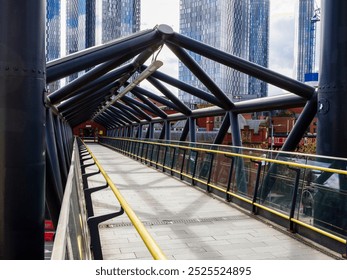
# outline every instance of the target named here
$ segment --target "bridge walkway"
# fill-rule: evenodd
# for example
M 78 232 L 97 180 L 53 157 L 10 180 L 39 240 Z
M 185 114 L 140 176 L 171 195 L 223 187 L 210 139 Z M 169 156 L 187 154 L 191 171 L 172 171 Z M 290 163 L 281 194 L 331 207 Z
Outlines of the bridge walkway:
M 148 230 L 168 258 L 172 260 L 226 259 L 235 260 L 261 260 L 265 259 L 296 260 L 325 260 L 339 258 L 335 254 L 290 233 L 286 230 L 260 219 L 217 197 L 189 185 L 108 148 L 95 143 L 87 143 L 89 148 Z M 126 215 L 123 215 L 100 224 L 100 234 L 104 259 L 153 259 Z M 112 191 L 108 188 L 92 194 L 95 215 L 105 214 L 119 210 L 119 204 Z M 89 187 L 99 186 L 105 183 L 103 175 L 99 174 L 88 178 Z M 97 171 L 96 165 L 87 168 L 88 172 Z

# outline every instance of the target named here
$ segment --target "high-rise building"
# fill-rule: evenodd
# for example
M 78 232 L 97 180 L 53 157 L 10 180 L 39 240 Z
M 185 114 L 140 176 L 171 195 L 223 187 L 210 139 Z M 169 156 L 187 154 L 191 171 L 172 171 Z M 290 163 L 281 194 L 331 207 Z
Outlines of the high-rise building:
M 250 15 L 249 48 L 249 60 L 261 66 L 268 67 L 269 55 L 269 27 L 270 5 L 270 0 L 250 0 Z M 262 97 L 266 97 L 268 94 L 268 86 L 266 82 L 260 80 L 253 77 L 249 77 L 249 96 L 253 98 Z
M 47 0 L 46 11 L 46 19 L 47 17 L 46 24 L 46 60 L 48 61 L 56 59 L 61 56 L 60 50 L 61 52 L 61 47 L 60 43 L 61 37 L 61 8 L 60 1 Z
M 252 61 L 263 66 L 268 66 L 268 60 L 269 0 L 180 0 L 180 33 L 187 36 L 244 59 Z M 199 55 L 190 52 L 190 54 L 202 68 L 216 83 L 229 98 L 236 101 L 258 97 L 267 95 L 267 89 L 266 85 L 255 80 L 240 72 L 214 62 Z M 207 90 L 192 73 L 180 62 L 179 69 L 179 79 L 201 89 Z M 180 90 L 179 96 L 183 102 L 192 107 L 205 102 Z
M 137 32 L 140 30 L 140 0 L 123 0 L 119 1 L 111 0 L 102 0 L 102 43 L 104 43 L 117 38 Z
M 319 14 L 317 13 L 319 10 L 316 6 L 315 0 L 299 0 L 298 3 L 297 21 L 296 44 L 296 76 L 297 80 L 304 82 L 306 81 L 305 77 L 312 77 L 312 73 L 316 72 L 315 66 L 316 52 L 317 34 L 317 30 L 319 18 Z
M 66 54 L 71 54 L 86 48 L 86 0 L 67 0 L 66 3 Z M 78 73 L 69 76 L 68 81 L 72 81 L 78 77 Z
M 64 1 L 56 0 L 47 0 L 46 10 L 47 14 L 46 29 L 46 57 L 47 61 L 53 60 L 89 47 L 122 37 L 131 34 L 140 30 L 140 6 L 141 0 L 68 0 Z M 59 82 L 50 85 L 50 90 L 53 91 L 59 87 Z M 77 73 L 68 77 L 68 82 L 78 77 Z

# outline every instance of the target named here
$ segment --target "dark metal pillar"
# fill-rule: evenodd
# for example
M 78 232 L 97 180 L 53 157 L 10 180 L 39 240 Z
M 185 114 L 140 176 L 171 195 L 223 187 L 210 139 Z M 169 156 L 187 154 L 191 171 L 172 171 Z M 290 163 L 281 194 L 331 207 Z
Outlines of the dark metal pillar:
M 45 109 L 43 102 L 45 89 L 45 1 L 24 0 L 12 1 L 0 0 L 0 123 L 0 211 L 0 259 L 44 259 L 44 230 L 45 196 Z
M 223 121 L 213 142 L 213 144 L 222 144 L 226 134 L 227 134 L 228 130 L 230 126 L 230 120 L 229 113 L 226 113 L 223 119 Z
M 320 75 L 318 93 L 318 122 L 317 145 L 317 153 L 321 155 L 347 157 L 347 129 L 345 120 L 347 119 L 347 84 L 346 80 L 347 72 L 347 28 L 346 19 L 347 1 L 343 0 L 322 0 L 322 35 Z
M 282 148 L 282 151 L 294 151 L 297 146 L 299 145 L 300 141 L 305 134 L 306 131 L 316 114 L 317 110 L 317 96 L 315 93 L 314 96 L 308 101 L 303 110 L 295 125 L 292 130 L 288 136 L 288 137 Z
M 165 140 L 170 141 L 171 139 L 171 132 L 170 121 L 166 120 L 165 121 L 164 123 L 165 127 Z
M 236 114 L 232 112 L 229 113 L 230 117 L 230 120 L 232 136 L 232 145 L 241 147 L 242 145 L 241 137 L 241 133 L 238 120 L 238 114 Z
M 51 220 L 56 227 L 58 222 L 59 217 L 60 209 L 63 197 L 63 187 L 59 162 L 55 133 L 53 115 L 52 111 L 49 109 L 46 110 L 46 202 L 50 215 Z
M 347 28 L 346 19 L 347 1 L 343 0 L 322 0 L 322 28 L 320 74 L 318 92 L 318 113 L 317 154 L 322 155 L 340 157 L 347 157 L 347 128 L 346 124 L 347 114 L 347 84 L 346 80 L 347 70 Z M 346 229 L 347 225 L 346 211 L 347 205 L 344 194 L 336 192 L 325 192 L 320 189 L 315 196 L 314 209 L 314 223 L 330 229 L 330 224 L 333 225 L 333 230 L 340 229 Z M 344 175 L 339 175 L 339 189 L 344 192 L 347 191 L 347 181 Z M 336 168 L 346 170 L 346 164 L 339 164 L 337 161 L 331 164 Z
M 152 122 L 150 122 L 148 127 L 149 133 L 149 139 L 154 139 L 154 123 Z
M 189 123 L 189 128 L 190 142 L 196 142 L 196 123 L 195 118 L 191 117 L 188 117 L 187 120 Z

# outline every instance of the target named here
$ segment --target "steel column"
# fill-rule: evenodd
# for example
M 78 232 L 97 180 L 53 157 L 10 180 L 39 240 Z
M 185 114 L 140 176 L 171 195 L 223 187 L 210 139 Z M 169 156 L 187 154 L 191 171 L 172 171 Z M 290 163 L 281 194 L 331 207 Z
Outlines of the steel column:
M 187 135 L 188 137 L 189 129 L 189 122 L 186 120 L 182 133 L 181 133 L 179 141 L 186 141 Z
M 222 144 L 226 134 L 227 134 L 228 130 L 230 127 L 230 118 L 229 113 L 226 113 L 224 117 L 223 121 L 214 140 L 213 144 Z
M 229 112 L 230 121 L 232 136 L 232 145 L 241 147 L 242 146 L 241 135 L 241 131 L 239 125 L 238 116 L 239 115 L 232 112 Z
M 347 72 L 347 25 L 346 21 L 347 1 L 343 0 L 322 0 L 322 37 L 320 75 L 318 93 L 318 122 L 317 145 L 317 153 L 320 155 L 343 157 L 347 157 L 347 128 L 345 120 L 347 119 L 347 84 L 346 80 Z
M 45 109 L 44 105 L 45 75 L 45 1 L 22 0 L 14 1 L 0 0 L 0 128 L 0 137 L 1 141 L 0 152 L 0 259 L 44 259 L 45 184 Z
M 317 112 L 317 94 L 315 94 L 310 101 L 308 101 L 302 112 L 299 117 L 290 133 L 287 138 L 281 150 L 284 151 L 294 151 L 299 144 L 302 138 L 306 132 L 308 127 L 309 127 Z
M 346 123 L 347 115 L 347 84 L 346 80 L 347 70 L 347 25 L 346 21 L 347 1 L 343 0 L 322 0 L 322 37 L 319 86 L 318 89 L 318 113 L 317 154 L 321 155 L 347 158 L 347 127 Z M 347 191 L 347 181 L 345 175 L 339 175 L 338 186 L 334 185 L 334 187 L 339 187 L 339 192 L 325 192 L 320 190 L 315 194 L 314 205 L 315 209 L 314 214 L 314 223 L 330 230 L 331 226 L 328 223 L 335 226 L 334 229 L 341 228 L 341 234 L 345 234 L 345 230 L 347 227 L 347 220 L 346 216 L 347 202 L 343 193 Z M 337 160 L 332 166 L 337 165 L 339 169 L 346 170 L 346 164 L 339 164 Z
M 194 118 L 192 117 L 188 117 L 187 121 L 189 122 L 189 128 L 190 142 L 196 142 L 196 122 Z
M 47 108 L 46 113 L 47 122 L 46 120 L 46 186 L 46 198 L 47 204 L 51 219 L 56 227 L 57 226 L 63 195 L 63 187 L 59 162 L 56 142 L 53 116 L 51 110 Z

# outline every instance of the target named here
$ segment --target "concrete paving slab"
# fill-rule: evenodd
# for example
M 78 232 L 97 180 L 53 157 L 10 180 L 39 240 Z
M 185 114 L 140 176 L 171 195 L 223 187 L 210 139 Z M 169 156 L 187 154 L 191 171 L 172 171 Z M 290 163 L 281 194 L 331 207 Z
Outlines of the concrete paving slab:
M 175 260 L 234 259 L 251 260 L 274 259 L 332 259 L 334 258 L 291 237 L 291 235 L 257 219 L 224 201 L 174 178 L 103 146 L 94 144 L 87 144 L 100 163 L 153 237 L 169 259 Z M 106 221 L 100 225 L 100 232 L 104 259 L 152 259 L 140 237 L 125 214 L 119 217 Z M 119 208 L 119 204 L 109 188 L 92 194 L 95 215 L 112 212 Z M 90 187 L 100 186 L 105 182 L 100 174 L 88 178 Z M 87 168 L 88 172 L 96 171 L 96 166 Z

